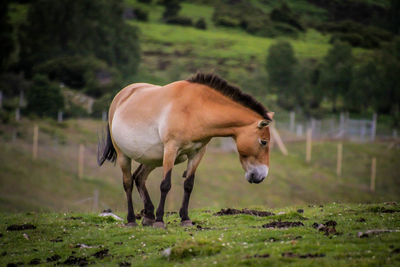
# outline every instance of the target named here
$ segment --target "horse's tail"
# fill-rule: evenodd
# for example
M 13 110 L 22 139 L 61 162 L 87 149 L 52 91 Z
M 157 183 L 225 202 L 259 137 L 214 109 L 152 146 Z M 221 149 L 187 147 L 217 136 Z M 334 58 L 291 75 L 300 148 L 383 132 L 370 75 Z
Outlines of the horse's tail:
M 98 165 L 100 166 L 107 160 L 111 162 L 115 163 L 117 155 L 111 139 L 109 124 L 107 124 L 106 128 L 107 134 L 106 138 L 103 130 L 102 135 L 101 139 L 100 136 L 98 142 L 97 161 Z

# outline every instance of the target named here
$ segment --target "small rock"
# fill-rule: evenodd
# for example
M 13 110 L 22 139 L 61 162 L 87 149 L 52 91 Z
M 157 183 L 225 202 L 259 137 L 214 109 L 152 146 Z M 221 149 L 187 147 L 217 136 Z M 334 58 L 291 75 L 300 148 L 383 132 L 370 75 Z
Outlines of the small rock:
M 90 248 L 94 248 L 94 246 L 90 246 L 85 244 L 79 244 L 79 243 L 74 247 L 77 248 L 84 248 L 85 249 Z
M 102 217 L 111 217 L 118 221 L 122 221 L 124 220 L 120 217 L 112 213 L 104 212 L 102 213 L 100 213 L 99 216 Z
M 161 254 L 163 255 L 161 256 L 168 257 L 169 257 L 171 253 L 172 249 L 170 248 L 166 248 L 168 249 L 163 250 Z
M 369 235 L 384 233 L 395 232 L 400 232 L 400 230 L 396 230 L 382 229 L 374 229 L 372 230 L 368 230 L 364 232 L 358 232 L 357 235 L 360 239 L 361 238 L 369 237 Z

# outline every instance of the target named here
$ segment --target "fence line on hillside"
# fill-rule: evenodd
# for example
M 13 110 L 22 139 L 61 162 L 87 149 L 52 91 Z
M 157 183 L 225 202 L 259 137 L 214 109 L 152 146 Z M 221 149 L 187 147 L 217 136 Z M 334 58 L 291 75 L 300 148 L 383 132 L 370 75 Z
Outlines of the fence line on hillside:
M 276 121 L 276 127 L 291 134 L 298 139 L 304 138 L 304 129 L 312 128 L 312 139 L 346 139 L 359 142 L 375 141 L 377 134 L 377 120 L 378 116 L 375 112 L 370 119 L 360 119 L 350 118 L 349 113 L 341 113 L 338 118 L 332 118 L 318 119 L 312 118 L 305 121 L 295 121 L 296 116 L 294 112 L 290 112 L 288 121 Z M 379 137 L 395 137 L 397 134 L 396 130 L 393 130 L 392 133 L 381 134 Z

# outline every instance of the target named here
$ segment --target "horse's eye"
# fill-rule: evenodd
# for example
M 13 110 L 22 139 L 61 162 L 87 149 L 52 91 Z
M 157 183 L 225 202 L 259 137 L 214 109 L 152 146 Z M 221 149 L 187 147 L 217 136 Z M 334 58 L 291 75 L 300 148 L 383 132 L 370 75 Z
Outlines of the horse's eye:
M 266 146 L 268 142 L 269 141 L 265 140 L 260 139 L 259 141 L 262 146 Z

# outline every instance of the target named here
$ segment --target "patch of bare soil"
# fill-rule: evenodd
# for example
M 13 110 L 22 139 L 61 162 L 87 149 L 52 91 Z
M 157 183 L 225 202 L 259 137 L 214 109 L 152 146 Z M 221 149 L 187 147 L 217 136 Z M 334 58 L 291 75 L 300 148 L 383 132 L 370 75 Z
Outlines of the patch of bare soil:
M 32 259 L 29 263 L 31 265 L 37 265 L 41 263 L 41 260 L 37 258 Z
M 63 242 L 63 239 L 60 237 L 56 237 L 58 238 L 52 239 L 51 238 L 50 242 L 56 242 L 54 243 Z
M 337 223 L 336 221 L 330 220 L 322 224 L 320 224 L 315 222 L 312 226 L 314 228 L 322 232 L 324 232 L 324 235 L 328 236 L 331 234 L 335 235 L 339 235 L 340 233 L 337 232 L 335 226 L 336 228 Z
M 282 252 L 282 257 L 295 258 L 314 258 L 325 257 L 325 254 L 321 253 L 317 253 L 313 254 L 309 253 L 305 254 L 296 254 L 292 252 L 284 252 L 283 254 Z
M 263 228 L 286 228 L 293 227 L 304 226 L 304 224 L 303 223 L 299 221 L 295 222 L 283 221 L 276 221 L 262 225 Z
M 215 216 L 230 215 L 244 214 L 256 216 L 261 217 L 263 217 L 275 215 L 274 213 L 266 211 L 260 211 L 256 210 L 244 209 L 240 210 L 231 208 L 226 208 L 228 209 L 220 209 L 222 210 L 214 214 Z
M 57 261 L 61 259 L 61 256 L 57 254 L 56 254 L 52 256 L 51 256 L 46 259 L 47 262 L 52 262 Z
M 36 226 L 35 226 L 31 224 L 24 224 L 18 225 L 14 224 L 16 225 L 11 225 L 7 227 L 7 230 L 10 231 L 18 231 L 23 230 L 36 229 Z
M 78 216 L 76 217 L 73 216 L 65 218 L 65 220 L 80 220 L 84 218 L 80 216 Z
M 107 256 L 109 256 L 108 252 L 110 251 L 108 249 L 105 249 L 101 250 L 97 252 L 94 254 L 92 255 L 97 258 L 102 259 Z
M 87 260 L 87 258 L 83 257 L 77 257 L 70 255 L 63 263 L 63 264 L 68 265 L 86 266 L 89 264 Z

